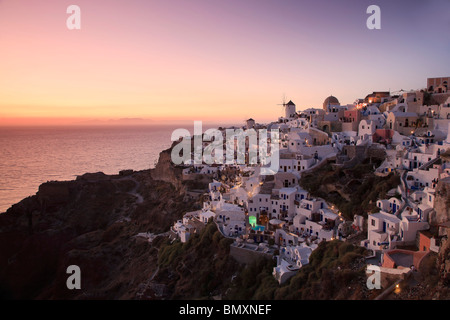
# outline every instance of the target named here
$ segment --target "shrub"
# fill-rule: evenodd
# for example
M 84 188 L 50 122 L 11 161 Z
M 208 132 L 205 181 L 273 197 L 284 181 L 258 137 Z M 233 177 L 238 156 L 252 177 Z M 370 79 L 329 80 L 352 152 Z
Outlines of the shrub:
M 347 252 L 346 254 L 342 256 L 339 260 L 340 263 L 345 266 L 349 266 L 352 262 L 358 258 L 362 257 L 362 255 L 356 252 Z

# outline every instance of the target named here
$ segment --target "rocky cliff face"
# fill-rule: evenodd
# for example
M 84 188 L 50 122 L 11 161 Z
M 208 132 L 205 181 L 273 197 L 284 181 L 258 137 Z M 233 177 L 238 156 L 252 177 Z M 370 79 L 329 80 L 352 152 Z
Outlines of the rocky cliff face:
M 171 149 L 161 151 L 159 159 L 157 164 L 153 170 L 151 170 L 151 175 L 153 179 L 167 182 L 171 184 L 176 188 L 179 193 L 183 193 L 185 191 L 184 187 L 182 183 L 182 169 L 174 165 L 171 160 Z
M 446 228 L 446 237 L 442 238 L 440 250 L 438 256 L 438 261 L 437 266 L 439 271 L 441 287 L 446 289 L 445 292 L 448 298 L 450 295 L 450 242 L 449 238 L 450 234 L 450 229 Z
M 60 182 L 49 182 L 41 185 L 37 194 L 23 200 L 0 215 L 0 297 L 16 299 L 133 299 L 137 297 L 143 285 L 151 278 L 157 267 L 158 236 L 152 243 L 137 234 L 148 232 L 158 234 L 167 231 L 174 221 L 182 217 L 183 213 L 193 209 L 194 202 L 185 202 L 177 183 L 177 172 L 166 163 L 166 153 L 163 152 L 157 169 L 112 176 L 108 176 L 101 173 L 87 174 L 74 181 Z M 78 265 L 81 270 L 81 282 L 82 290 L 67 290 L 66 281 L 69 276 L 66 272 L 69 265 Z
M 436 189 L 435 208 L 434 206 L 435 211 L 430 217 L 430 222 L 434 225 L 442 223 L 450 220 L 450 178 L 446 178 L 440 180 L 437 185 Z

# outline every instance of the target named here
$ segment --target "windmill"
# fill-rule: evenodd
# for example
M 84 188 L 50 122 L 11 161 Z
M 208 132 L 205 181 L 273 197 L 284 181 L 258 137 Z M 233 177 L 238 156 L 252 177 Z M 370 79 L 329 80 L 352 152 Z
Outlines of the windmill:
M 290 100 L 287 104 L 286 102 L 286 98 L 284 94 L 283 95 L 282 104 L 277 104 L 282 106 L 285 112 L 285 118 L 290 118 L 294 117 L 296 113 L 295 108 L 295 104 Z
M 250 129 L 254 128 L 256 123 L 254 119 L 252 118 L 248 118 L 250 119 L 246 119 L 244 120 L 245 126 L 248 128 L 246 129 Z
M 286 103 L 286 96 L 284 93 L 282 99 L 282 104 L 278 104 L 276 105 L 282 106 L 282 109 L 284 112 L 287 104 Z

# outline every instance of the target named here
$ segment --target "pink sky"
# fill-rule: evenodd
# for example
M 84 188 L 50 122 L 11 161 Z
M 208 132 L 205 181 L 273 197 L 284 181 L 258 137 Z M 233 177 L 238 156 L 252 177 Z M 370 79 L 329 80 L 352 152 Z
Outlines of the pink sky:
M 283 113 L 279 104 L 283 94 L 294 101 L 299 109 L 321 106 L 323 100 L 330 94 L 337 96 L 342 103 L 350 103 L 375 90 L 419 89 L 425 86 L 427 77 L 450 75 L 447 59 L 449 44 L 447 33 L 438 38 L 430 34 L 423 40 L 431 51 L 411 40 L 427 33 L 426 27 L 438 28 L 436 20 L 449 23 L 439 0 L 433 5 L 407 9 L 408 20 L 397 14 L 402 8 L 381 1 L 383 30 L 369 31 L 365 26 L 367 1 L 298 1 L 236 0 L 150 1 L 60 0 L 56 1 L 0 0 L 0 124 L 52 122 L 86 119 L 109 119 L 126 118 L 240 121 L 252 117 L 259 121 L 274 120 Z M 73 3 L 81 7 L 81 30 L 67 30 L 66 25 L 66 8 Z

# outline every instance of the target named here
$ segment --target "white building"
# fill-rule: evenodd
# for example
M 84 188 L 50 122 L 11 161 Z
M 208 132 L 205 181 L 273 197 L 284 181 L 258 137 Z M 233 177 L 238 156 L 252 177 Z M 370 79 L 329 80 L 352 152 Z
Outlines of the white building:
M 199 217 L 198 219 L 202 222 L 206 224 L 209 220 L 210 218 L 214 218 L 216 214 L 210 210 L 205 210 L 207 211 L 202 211 L 199 213 Z
M 309 220 L 305 220 L 306 234 L 311 237 L 314 237 L 321 240 L 325 241 L 329 241 L 335 238 L 335 233 L 334 229 L 330 229 L 324 228 L 324 224 L 322 223 Z
M 415 214 L 410 215 L 402 214 L 402 219 L 400 225 L 400 238 L 403 243 L 407 245 L 411 244 L 415 244 L 417 232 L 423 230 L 428 230 L 429 226 L 428 222 L 421 220 L 419 215 Z
M 435 188 L 437 184 L 439 178 L 440 172 L 439 168 L 429 168 L 425 170 L 419 169 L 415 169 L 407 173 L 406 181 L 409 189 L 413 188 L 415 189 L 419 188 L 428 187 Z
M 262 193 L 254 195 L 250 200 L 249 198 L 248 203 L 247 205 L 249 214 L 257 216 L 263 211 L 268 212 L 266 213 L 270 212 L 271 204 L 271 199 L 270 201 L 271 195 L 269 194 L 260 194 Z
M 215 216 L 215 220 L 222 228 L 224 234 L 228 236 L 232 236 L 234 237 L 245 233 L 246 222 L 245 213 L 244 209 L 237 205 L 229 203 L 223 202 L 216 208 Z
M 358 127 L 358 132 L 359 140 L 362 141 L 368 140 L 372 142 L 373 136 L 377 128 L 375 123 L 373 121 L 367 120 L 361 120 Z
M 273 275 L 277 281 L 281 284 L 285 282 L 289 279 L 296 274 L 299 269 L 299 267 L 295 264 L 290 263 L 283 259 L 281 259 L 279 263 L 273 270 Z
M 273 274 L 276 280 L 281 284 L 287 281 L 291 277 L 296 274 L 299 269 L 305 265 L 309 264 L 309 258 L 313 251 L 313 250 L 317 248 L 316 244 L 307 245 L 302 243 L 301 245 L 289 246 L 282 247 L 280 254 L 278 258 L 277 266 L 273 270 Z
M 312 214 L 314 213 L 318 213 L 320 209 L 322 209 L 327 208 L 327 204 L 323 200 L 316 198 L 305 198 L 300 201 L 298 205 L 296 205 L 296 214 L 300 214 L 304 216 L 308 219 L 312 219 Z
M 297 188 L 283 188 L 279 190 L 279 207 L 281 215 L 281 216 L 277 218 L 281 219 L 284 218 L 288 218 L 288 220 L 291 220 L 295 214 L 295 206 L 294 202 L 296 196 Z
M 391 199 L 379 199 L 376 204 L 378 208 L 382 211 L 395 214 L 403 205 L 404 203 L 405 202 L 394 197 L 389 198 Z
M 391 242 L 394 236 L 398 235 L 399 231 L 400 225 L 401 220 L 394 215 L 381 211 L 381 212 L 370 214 L 368 218 L 368 239 L 363 241 L 362 245 L 370 249 L 375 250 L 381 250 L 385 246 L 390 246 Z

